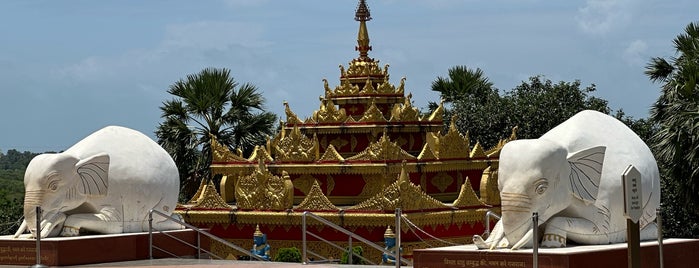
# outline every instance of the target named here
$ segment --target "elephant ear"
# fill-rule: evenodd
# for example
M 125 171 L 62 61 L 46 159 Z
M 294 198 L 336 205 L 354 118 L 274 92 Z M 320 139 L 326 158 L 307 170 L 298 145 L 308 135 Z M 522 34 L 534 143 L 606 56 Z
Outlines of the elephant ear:
M 110 161 L 110 158 L 108 154 L 102 153 L 104 154 L 98 154 L 79 161 L 76 165 L 77 170 L 80 180 L 78 183 L 77 189 L 81 194 L 89 196 L 106 196 L 108 189 L 108 173 Z
M 580 199 L 587 203 L 592 203 L 596 201 L 600 183 L 602 170 L 606 147 L 604 146 L 597 146 L 569 154 L 567 158 L 571 168 L 569 178 L 572 192 L 575 197 Z

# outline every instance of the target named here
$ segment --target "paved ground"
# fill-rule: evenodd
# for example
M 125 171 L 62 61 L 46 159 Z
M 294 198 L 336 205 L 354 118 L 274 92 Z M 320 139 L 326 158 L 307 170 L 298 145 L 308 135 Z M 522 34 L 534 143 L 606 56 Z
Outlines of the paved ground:
M 323 264 L 310 264 L 306 265 L 298 263 L 265 262 L 251 261 L 241 261 L 219 260 L 195 259 L 157 259 L 153 260 L 130 261 L 73 266 L 66 266 L 70 267 L 155 267 L 166 268 L 170 267 L 193 268 L 215 268 L 222 267 L 261 268 L 280 268 L 284 267 L 309 268 L 378 268 L 395 267 L 393 266 L 381 266 L 359 265 Z M 26 268 L 26 266 L 6 266 L 0 265 L 3 268 L 8 268 L 21 267 Z

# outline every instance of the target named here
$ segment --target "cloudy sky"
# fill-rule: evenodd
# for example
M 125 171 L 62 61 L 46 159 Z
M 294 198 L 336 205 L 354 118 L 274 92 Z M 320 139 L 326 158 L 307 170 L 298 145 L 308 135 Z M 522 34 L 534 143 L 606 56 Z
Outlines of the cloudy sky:
M 339 85 L 339 64 L 346 64 L 358 54 L 354 51 L 358 23 L 353 19 L 357 0 L 322 0 L 118 1 L 10 1 L 0 1 L 0 151 L 15 149 L 36 152 L 63 150 L 95 130 L 107 125 L 122 125 L 139 130 L 154 138 L 153 132 L 161 121 L 159 108 L 163 101 L 171 98 L 166 91 L 173 82 L 207 67 L 229 68 L 237 81 L 254 83 L 262 90 L 269 110 L 283 116 L 282 102 L 286 100 L 300 117 L 308 117 L 318 106 L 318 98 L 323 92 L 322 78 L 328 78 L 331 86 Z M 407 77 L 406 90 L 413 93 L 415 106 L 425 108 L 428 101 L 438 101 L 439 95 L 429 89 L 431 82 L 455 65 L 481 68 L 499 90 L 508 91 L 532 75 L 543 75 L 554 81 L 582 81 L 583 85 L 596 84 L 598 89 L 595 95 L 607 99 L 613 109 L 622 109 L 634 117 L 647 117 L 649 108 L 658 95 L 658 85 L 650 83 L 643 73 L 645 64 L 654 56 L 673 57 L 672 39 L 690 22 L 698 19 L 699 2 L 695 0 L 586 0 L 564 1 L 524 0 L 385 0 L 368 2 L 373 19 L 367 25 L 374 50 L 369 55 L 390 66 L 391 80 L 396 85 L 401 77 Z

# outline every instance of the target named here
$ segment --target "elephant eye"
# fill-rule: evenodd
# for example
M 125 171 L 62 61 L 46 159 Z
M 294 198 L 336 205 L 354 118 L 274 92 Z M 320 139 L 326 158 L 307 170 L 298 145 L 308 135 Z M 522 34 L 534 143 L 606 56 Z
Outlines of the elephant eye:
M 58 188 L 58 181 L 54 181 L 56 180 L 49 182 L 48 188 L 52 191 L 56 191 Z
M 541 179 L 536 182 L 535 191 L 536 193 L 540 195 L 544 194 L 548 187 L 548 183 L 546 179 Z

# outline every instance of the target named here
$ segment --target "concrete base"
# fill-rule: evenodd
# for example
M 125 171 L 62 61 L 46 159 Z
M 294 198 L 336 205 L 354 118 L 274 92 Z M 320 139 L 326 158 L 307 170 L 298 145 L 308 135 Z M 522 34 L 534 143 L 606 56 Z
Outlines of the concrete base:
M 465 268 L 470 267 L 489 268 L 518 267 L 533 267 L 533 249 L 515 250 L 502 249 L 498 250 L 477 250 L 474 245 L 458 246 L 417 250 L 413 251 L 413 267 L 418 268 L 453 267 Z M 628 267 L 627 243 L 620 244 L 583 246 L 575 246 L 557 249 L 540 248 L 538 258 L 539 268 L 581 268 L 585 267 L 604 268 Z M 693 239 L 666 239 L 663 243 L 664 267 L 695 267 L 699 262 L 699 240 Z M 641 243 L 641 267 L 659 267 L 659 257 L 657 241 Z
M 133 233 L 109 235 L 92 235 L 73 237 L 64 237 L 46 238 L 41 240 L 41 263 L 45 265 L 56 266 L 74 265 L 149 259 L 149 249 L 148 232 L 144 233 Z M 25 238 L 14 239 L 10 236 L 0 236 L 0 265 L 31 265 L 36 264 L 36 240 Z M 153 248 L 153 258 L 160 258 L 180 256 L 193 256 L 197 255 L 197 249 L 189 246 L 163 234 L 153 233 L 153 244 L 171 254 Z M 167 231 L 166 233 L 193 245 L 197 244 L 197 233 L 191 230 L 178 230 L 176 231 Z M 206 236 L 201 236 L 201 247 L 209 251 L 209 241 Z

